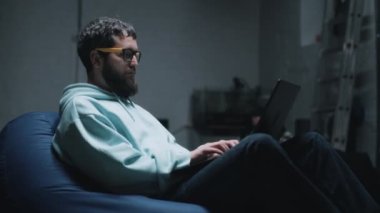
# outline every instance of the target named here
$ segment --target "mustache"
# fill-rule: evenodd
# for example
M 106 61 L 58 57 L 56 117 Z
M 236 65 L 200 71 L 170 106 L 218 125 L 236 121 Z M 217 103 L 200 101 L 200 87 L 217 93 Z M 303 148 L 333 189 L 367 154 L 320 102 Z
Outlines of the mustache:
M 136 72 L 136 66 L 132 66 L 130 65 L 128 66 L 129 70 L 131 70 L 135 72 Z
M 126 74 L 124 75 L 131 76 L 133 75 L 134 77 L 136 75 L 136 71 L 128 71 L 124 73 Z
M 136 69 L 134 68 L 135 69 L 130 69 L 126 71 L 126 73 L 135 75 L 136 73 Z

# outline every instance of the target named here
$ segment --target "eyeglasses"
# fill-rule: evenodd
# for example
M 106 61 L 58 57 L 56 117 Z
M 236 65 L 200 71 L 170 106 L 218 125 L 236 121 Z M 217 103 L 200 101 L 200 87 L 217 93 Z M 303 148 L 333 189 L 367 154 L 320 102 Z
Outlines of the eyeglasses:
M 140 51 L 136 51 L 131 49 L 115 48 L 96 48 L 95 50 L 108 53 L 118 53 L 118 54 L 122 53 L 122 56 L 124 60 L 128 62 L 132 61 L 134 55 L 136 58 L 138 63 L 139 62 L 140 62 L 141 57 L 142 53 Z

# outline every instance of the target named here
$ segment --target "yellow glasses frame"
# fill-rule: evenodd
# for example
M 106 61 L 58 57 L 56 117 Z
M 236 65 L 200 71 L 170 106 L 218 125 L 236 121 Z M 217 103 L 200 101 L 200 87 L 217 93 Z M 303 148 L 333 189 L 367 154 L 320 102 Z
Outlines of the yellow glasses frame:
M 101 51 L 101 52 L 116 53 L 121 53 L 123 50 L 123 48 L 96 48 L 95 50 Z
M 114 47 L 112 48 L 95 48 L 95 50 L 108 53 L 123 53 L 122 55 L 124 60 L 128 62 L 132 61 L 134 55 L 136 57 L 137 61 L 138 62 L 139 62 L 141 57 L 141 52 L 139 51 L 135 51 L 130 49 L 126 49 Z M 127 53 L 128 50 L 128 55 Z

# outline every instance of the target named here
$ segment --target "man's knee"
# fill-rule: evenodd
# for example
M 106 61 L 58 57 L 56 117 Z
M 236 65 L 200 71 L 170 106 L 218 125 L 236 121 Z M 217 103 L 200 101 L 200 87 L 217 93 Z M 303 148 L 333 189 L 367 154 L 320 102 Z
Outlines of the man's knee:
M 271 143 L 275 141 L 273 137 L 268 134 L 264 133 L 255 133 L 251 134 L 242 139 L 242 141 L 247 142 L 245 141 L 260 143 Z
M 281 148 L 278 141 L 277 141 L 271 136 L 267 134 L 263 133 L 256 133 L 249 135 L 242 140 L 241 143 L 245 145 L 249 150 L 255 150 L 264 148 L 267 149 L 279 149 Z
M 322 148 L 324 149 L 328 149 L 332 148 L 330 143 L 327 141 L 326 137 L 325 137 L 319 133 L 314 131 L 310 131 L 312 132 L 304 133 L 306 134 L 302 137 L 301 142 L 304 143 L 310 144 L 314 147 Z

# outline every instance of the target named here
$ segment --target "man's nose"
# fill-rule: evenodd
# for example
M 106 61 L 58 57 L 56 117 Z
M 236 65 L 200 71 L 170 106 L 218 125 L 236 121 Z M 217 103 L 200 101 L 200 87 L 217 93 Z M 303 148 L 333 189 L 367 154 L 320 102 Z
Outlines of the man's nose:
M 130 63 L 130 65 L 135 66 L 137 66 L 139 63 L 136 56 L 134 55 L 131 60 Z
M 139 62 L 137 60 L 137 56 L 136 58 L 135 54 L 129 62 L 130 66 L 135 66 L 139 65 Z

